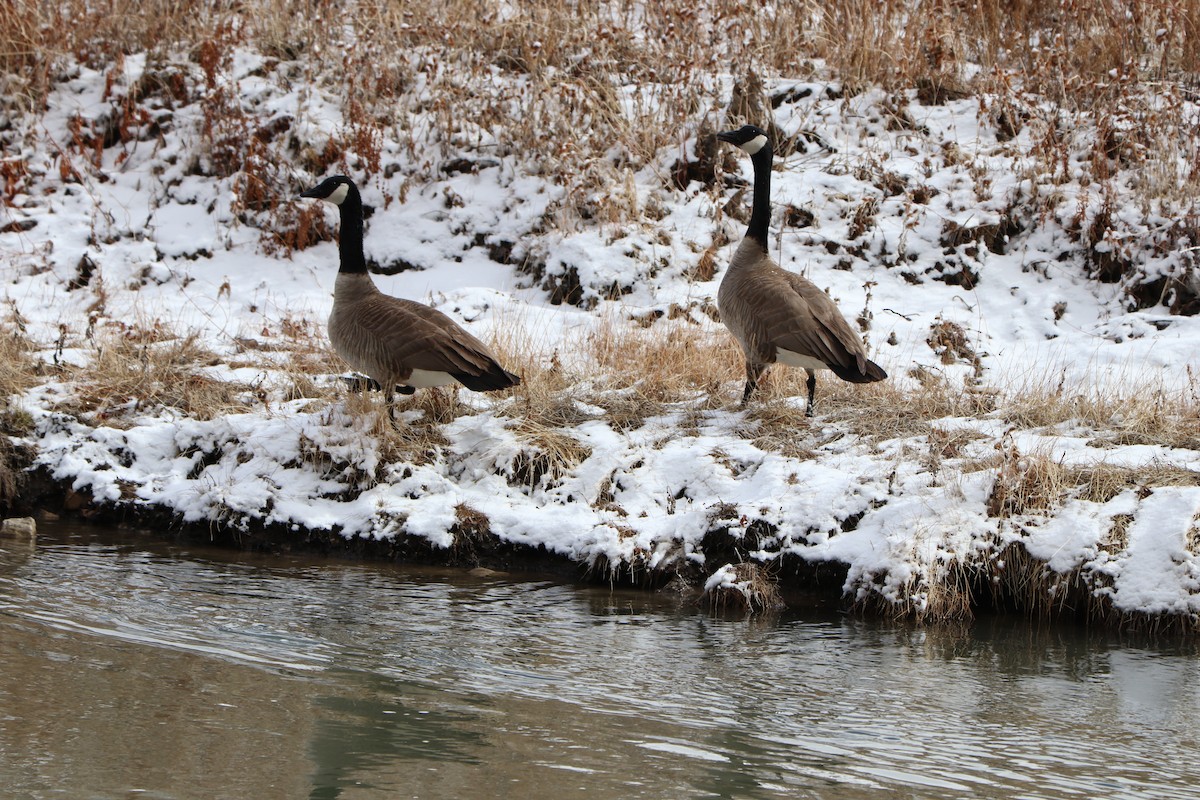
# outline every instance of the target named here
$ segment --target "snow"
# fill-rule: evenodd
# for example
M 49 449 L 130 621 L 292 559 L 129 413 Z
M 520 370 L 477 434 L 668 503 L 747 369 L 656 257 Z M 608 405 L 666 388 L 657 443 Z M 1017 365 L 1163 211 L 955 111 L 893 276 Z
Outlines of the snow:
M 1200 609 L 1197 593 L 1200 588 L 1200 560 L 1187 546 L 1189 536 L 1194 537 L 1197 531 L 1197 516 L 1200 512 L 1200 489 L 1191 487 L 1177 491 L 1156 493 L 1145 499 L 1136 510 L 1128 531 L 1129 547 L 1114 558 L 1099 556 L 1093 562 L 1095 571 L 1113 576 L 1113 585 L 1101 592 L 1111 595 L 1114 606 L 1121 610 L 1157 613 L 1196 614 Z
M 260 388 L 267 399 L 206 421 L 167 408 L 131 407 L 113 420 L 55 410 L 77 387 L 51 378 L 17 399 L 33 418 L 37 465 L 100 501 L 141 503 L 169 509 L 186 522 L 284 526 L 379 538 L 410 534 L 449 548 L 461 507 L 483 513 L 493 536 L 586 562 L 666 569 L 698 564 L 711 575 L 705 588 L 736 583 L 730 565 L 706 564 L 702 540 L 715 527 L 741 537 L 755 521 L 767 526 L 747 556 L 764 562 L 784 556 L 848 564 L 845 593 L 921 607 L 931 583 L 952 563 L 977 561 L 1016 541 L 1057 574 L 1081 570 L 1120 611 L 1200 614 L 1200 574 L 1195 545 L 1200 489 L 1190 485 L 1129 489 L 1102 503 L 1076 498 L 1008 520 L 987 516 L 996 469 L 938 472 L 913 454 L 928 446 L 925 434 L 875 444 L 819 418 L 795 437 L 808 454 L 800 458 L 762 449 L 744 436 L 746 412 L 731 404 L 698 412 L 685 403 L 631 431 L 612 426 L 599 408 L 580 403 L 581 423 L 562 432 L 587 455 L 531 484 L 515 477 L 537 448 L 493 399 L 463 396 L 468 411 L 440 428 L 447 443 L 425 462 L 391 461 L 371 432 L 372 419 L 286 397 L 269 347 L 296 321 L 320 325 L 329 312 L 337 255 L 331 241 L 287 255 L 264 246 L 258 226 L 238 219 L 235 179 L 197 175 L 187 165 L 201 138 L 200 109 L 181 105 L 160 137 L 110 146 L 78 184 L 61 179 L 72 117 L 99 125 L 113 109 L 102 73 L 80 68 L 55 91 L 22 152 L 31 178 L 4 215 L 37 224 L 0 235 L 5 308 L 41 346 L 47 363 L 82 365 L 93 351 L 92 329 L 156 325 L 193 335 L 226 361 L 212 373 Z M 826 288 L 850 319 L 869 318 L 868 349 L 899 385 L 915 385 L 915 366 L 959 382 L 975 369 L 967 363 L 945 364 L 926 342 L 932 323 L 953 321 L 969 334 L 987 384 L 1008 392 L 1022 385 L 1127 386 L 1144 383 L 1172 392 L 1192 387 L 1200 319 L 1127 306 L 1123 286 L 1092 281 L 1066 223 L 1074 213 L 1091 219 L 1102 201 L 1097 190 L 1070 179 L 1055 187 L 1064 197 L 1042 224 L 1032 220 L 995 250 L 970 238 L 948 245 L 946 230 L 1000 224 L 1014 201 L 1041 191 L 1028 177 L 1033 133 L 1000 144 L 976 100 L 908 107 L 920 130 L 891 130 L 881 118 L 882 91 L 833 102 L 820 90 L 775 110 L 783 131 L 816 130 L 837 152 L 810 147 L 776 163 L 772 249 L 782 263 Z M 612 191 L 661 210 L 661 219 L 636 226 L 596 222 L 561 230 L 541 224 L 565 193 L 552 176 L 512 156 L 480 158 L 480 169 L 415 180 L 410 147 L 389 139 L 382 146 L 400 174 L 359 181 L 370 215 L 365 242 L 368 259 L 394 273 L 375 277 L 383 292 L 432 302 L 481 337 L 510 334 L 546 359 L 580 352 L 579 342 L 606 323 L 677 305 L 716 336 L 724 330 L 695 308 L 712 300 L 743 225 L 721 211 L 732 191 L 717 196 L 703 187 L 663 188 L 679 144 Z M 1091 447 L 1099 432 L 1082 422 L 1019 432 L 986 417 L 934 421 L 928 427 L 971 432 L 960 460 L 984 458 L 1002 442 L 1067 467 L 1173 467 L 1200 472 L 1200 453 L 1151 443 Z M 286 116 L 313 141 L 342 125 L 340 103 L 321 88 L 289 89 L 255 53 L 238 52 L 228 78 L 263 121 Z M 1117 214 L 1123 238 L 1102 247 L 1129 247 L 1168 228 L 1168 220 L 1127 208 Z M 577 274 L 584 299 L 578 307 L 554 304 L 539 275 L 513 266 L 534 262 L 550 278 Z M 733 243 L 719 249 L 713 281 L 686 277 L 720 229 Z M 1184 254 L 1168 250 L 1142 257 L 1147 275 L 1175 274 L 1185 267 Z M 885 174 L 931 189 L 925 205 L 886 190 Z M 144 56 L 129 56 L 114 89 L 128 87 L 146 68 Z M 70 287 L 85 253 L 98 267 L 87 288 Z M 809 227 L 781 226 L 787 205 L 813 213 Z M 1115 518 L 1131 517 L 1122 547 L 1106 549 Z M 874 224 L 855 234 L 854 213 L 873 200 Z M 265 345 L 250 367 L 238 350 L 243 339 Z M 285 164 L 298 192 L 317 177 Z M 966 269 L 978 275 L 977 283 L 941 280 Z M 477 150 L 490 153 L 490 133 L 478 131 Z M 494 261 L 487 248 L 503 245 L 512 255 Z M 653 100 L 626 93 L 631 108 Z

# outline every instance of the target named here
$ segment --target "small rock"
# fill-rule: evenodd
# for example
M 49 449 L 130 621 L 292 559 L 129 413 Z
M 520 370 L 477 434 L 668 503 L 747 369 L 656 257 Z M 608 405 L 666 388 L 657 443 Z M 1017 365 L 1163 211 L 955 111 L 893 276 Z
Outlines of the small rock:
M 0 536 L 8 538 L 19 538 L 32 539 L 36 537 L 36 524 L 34 519 L 30 517 L 21 517 L 19 518 L 9 518 L 0 522 Z

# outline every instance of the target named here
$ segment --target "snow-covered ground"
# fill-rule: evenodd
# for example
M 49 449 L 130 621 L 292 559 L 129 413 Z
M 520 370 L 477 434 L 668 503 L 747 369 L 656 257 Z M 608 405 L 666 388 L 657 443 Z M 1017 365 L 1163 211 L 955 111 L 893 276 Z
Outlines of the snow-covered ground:
M 1080 573 L 1118 611 L 1200 614 L 1200 481 L 1131 485 L 1102 500 L 1074 491 L 1014 514 L 988 514 L 999 481 L 1024 468 L 1022 457 L 1082 470 L 1099 466 L 1200 475 L 1200 452 L 1169 442 L 1127 442 L 1081 419 L 1016 431 L 996 414 L 930 420 L 927 431 L 880 441 L 821 415 L 795 430 L 787 453 L 754 442 L 733 381 L 723 403 L 682 402 L 634 427 L 616 426 L 596 407 L 579 408 L 579 422 L 562 429 L 579 456 L 529 480 L 536 444 L 523 432 L 517 398 L 467 396 L 430 458 L 392 460 L 369 419 L 346 405 L 289 396 L 290 378 L 271 357 L 299 325 L 322 323 L 329 310 L 338 254 L 332 241 L 290 253 L 264 244 L 269 215 L 245 210 L 245 183 L 206 165 L 214 147 L 199 103 L 167 103 L 153 94 L 138 98 L 134 132 L 89 155 L 79 145 L 79 130 L 103 131 L 146 69 L 144 57 L 129 56 L 119 76 L 78 69 L 56 87 L 41 117 L 16 120 L 10 156 L 26 170 L 0 220 L 5 316 L 36 342 L 47 365 L 87 365 L 108 335 L 156 327 L 195 338 L 217 357 L 204 374 L 248 386 L 239 409 L 202 420 L 174 409 L 113 397 L 104 414 L 75 412 L 66 400 L 82 390 L 69 370 L 48 368 L 44 380 L 15 401 L 32 416 L 36 464 L 102 502 L 153 503 L 188 521 L 333 530 L 345 537 L 415 535 L 449 548 L 465 508 L 483 516 L 492 535 L 585 562 L 711 574 L 713 587 L 734 574 L 706 557 L 702 541 L 710 530 L 756 531 L 750 556 L 765 563 L 786 555 L 848 564 L 847 597 L 890 600 L 920 612 L 952 565 L 996 563 L 1015 541 L 1056 575 Z M 1064 386 L 1067 393 L 1130 393 L 1138 385 L 1169 396 L 1193 392 L 1200 321 L 1159 306 L 1132 310 L 1126 283 L 1099 283 L 1088 274 L 1099 252 L 1128 252 L 1142 275 L 1190 280 L 1192 251 L 1168 246 L 1172 220 L 1153 209 L 1117 205 L 1108 238 L 1092 245 L 1079 237 L 1107 200 L 1085 176 L 1091 155 L 1083 148 L 1052 183 L 1038 175 L 1039 108 L 1015 138 L 1002 137 L 980 97 L 923 107 L 913 97 L 900 117 L 882 92 L 843 97 L 823 83 L 774 80 L 766 88 L 784 98 L 772 112 L 780 130 L 820 135 L 775 163 L 773 249 L 782 266 L 808 275 L 863 329 L 870 353 L 902 389 L 932 375 L 1011 398 L 1027 387 Z M 590 332 L 674 307 L 651 330 L 687 325 L 724 335 L 709 314 L 725 264 L 745 226 L 725 206 L 738 192 L 735 180 L 672 186 L 674 163 L 697 152 L 693 129 L 652 164 L 611 187 L 643 211 L 633 222 L 545 223 L 564 198 L 562 183 L 511 154 L 495 157 L 485 138 L 438 157 L 470 165 L 416 182 L 422 140 L 385 131 L 379 175 L 357 174 L 367 205 L 366 255 L 392 274 L 375 277 L 384 292 L 432 302 L 482 337 L 517 342 L 532 364 L 584 352 Z M 283 65 L 241 51 L 226 78 L 257 127 L 286 119 L 286 135 L 316 146 L 347 124 L 337 98 L 316 86 L 292 89 Z M 952 322 L 977 356 L 936 352 L 930 331 Z M 272 165 L 297 194 L 321 178 L 287 162 Z M 932 433 L 961 435 L 963 444 L 932 465 Z M 548 288 L 578 279 L 577 304 L 557 304 Z M 696 265 L 715 244 L 712 280 L 697 280 Z M 1107 184 L 1122 198 L 1134 174 Z M 751 178 L 742 158 L 731 177 Z

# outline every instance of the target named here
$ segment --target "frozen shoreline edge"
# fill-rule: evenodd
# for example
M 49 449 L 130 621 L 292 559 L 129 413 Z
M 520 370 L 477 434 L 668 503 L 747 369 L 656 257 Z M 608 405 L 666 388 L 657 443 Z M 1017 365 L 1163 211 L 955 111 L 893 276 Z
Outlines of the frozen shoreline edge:
M 694 564 L 687 568 L 640 569 L 628 564 L 590 564 L 546 548 L 507 541 L 498 536 L 457 524 L 453 530 L 454 544 L 445 548 L 422 536 L 402 531 L 391 538 L 347 537 L 327 529 L 292 530 L 284 525 L 252 525 L 248 531 L 215 522 L 182 522 L 177 512 L 164 506 L 124 501 L 104 503 L 71 488 L 71 479 L 55 479 L 45 467 L 33 467 L 22 474 L 23 487 L 14 511 L 86 524 L 130 526 L 160 538 L 202 543 L 235 551 L 281 554 L 292 552 L 331 558 L 468 569 L 481 567 L 506 572 L 533 573 L 571 584 L 605 584 L 654 592 L 670 592 L 719 613 L 734 612 L 751 616 L 760 611 L 705 592 L 706 578 L 710 583 L 724 567 L 708 571 Z M 1191 615 L 1174 612 L 1122 611 L 1087 585 L 1080 570 L 1075 570 L 1050 593 L 1030 593 L 1029 576 L 1050 573 L 1047 562 L 1032 557 L 1020 542 L 1006 546 L 1003 560 L 1020 563 L 1010 579 L 995 587 L 981 570 L 962 570 L 953 575 L 954 589 L 970 597 L 966 615 L 952 618 L 921 617 L 910 604 L 890 603 L 877 594 L 858 602 L 842 590 L 851 565 L 836 561 L 808 561 L 794 553 L 781 556 L 765 569 L 784 604 L 777 610 L 842 612 L 868 618 L 928 625 L 969 623 L 982 616 L 1007 616 L 1038 624 L 1082 625 L 1107 630 L 1167 636 L 1190 636 L 1200 632 L 1200 623 Z M 703 537 L 706 555 L 733 559 L 727 563 L 753 563 L 751 541 L 722 527 L 707 531 Z

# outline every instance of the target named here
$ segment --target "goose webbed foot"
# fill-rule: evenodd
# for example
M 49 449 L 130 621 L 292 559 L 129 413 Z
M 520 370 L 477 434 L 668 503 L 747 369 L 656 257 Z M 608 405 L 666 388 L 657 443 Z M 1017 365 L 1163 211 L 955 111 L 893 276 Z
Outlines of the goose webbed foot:
M 347 386 L 350 391 L 364 393 L 369 390 L 378 388 L 378 383 L 368 377 L 356 374 L 340 375 L 339 379 Z
M 382 391 L 382 386 L 376 379 L 358 374 L 351 374 L 339 376 L 342 382 L 352 391 L 366 392 L 367 391 Z M 410 386 L 398 384 L 393 387 L 394 393 L 402 395 L 411 395 L 415 393 L 416 389 Z

